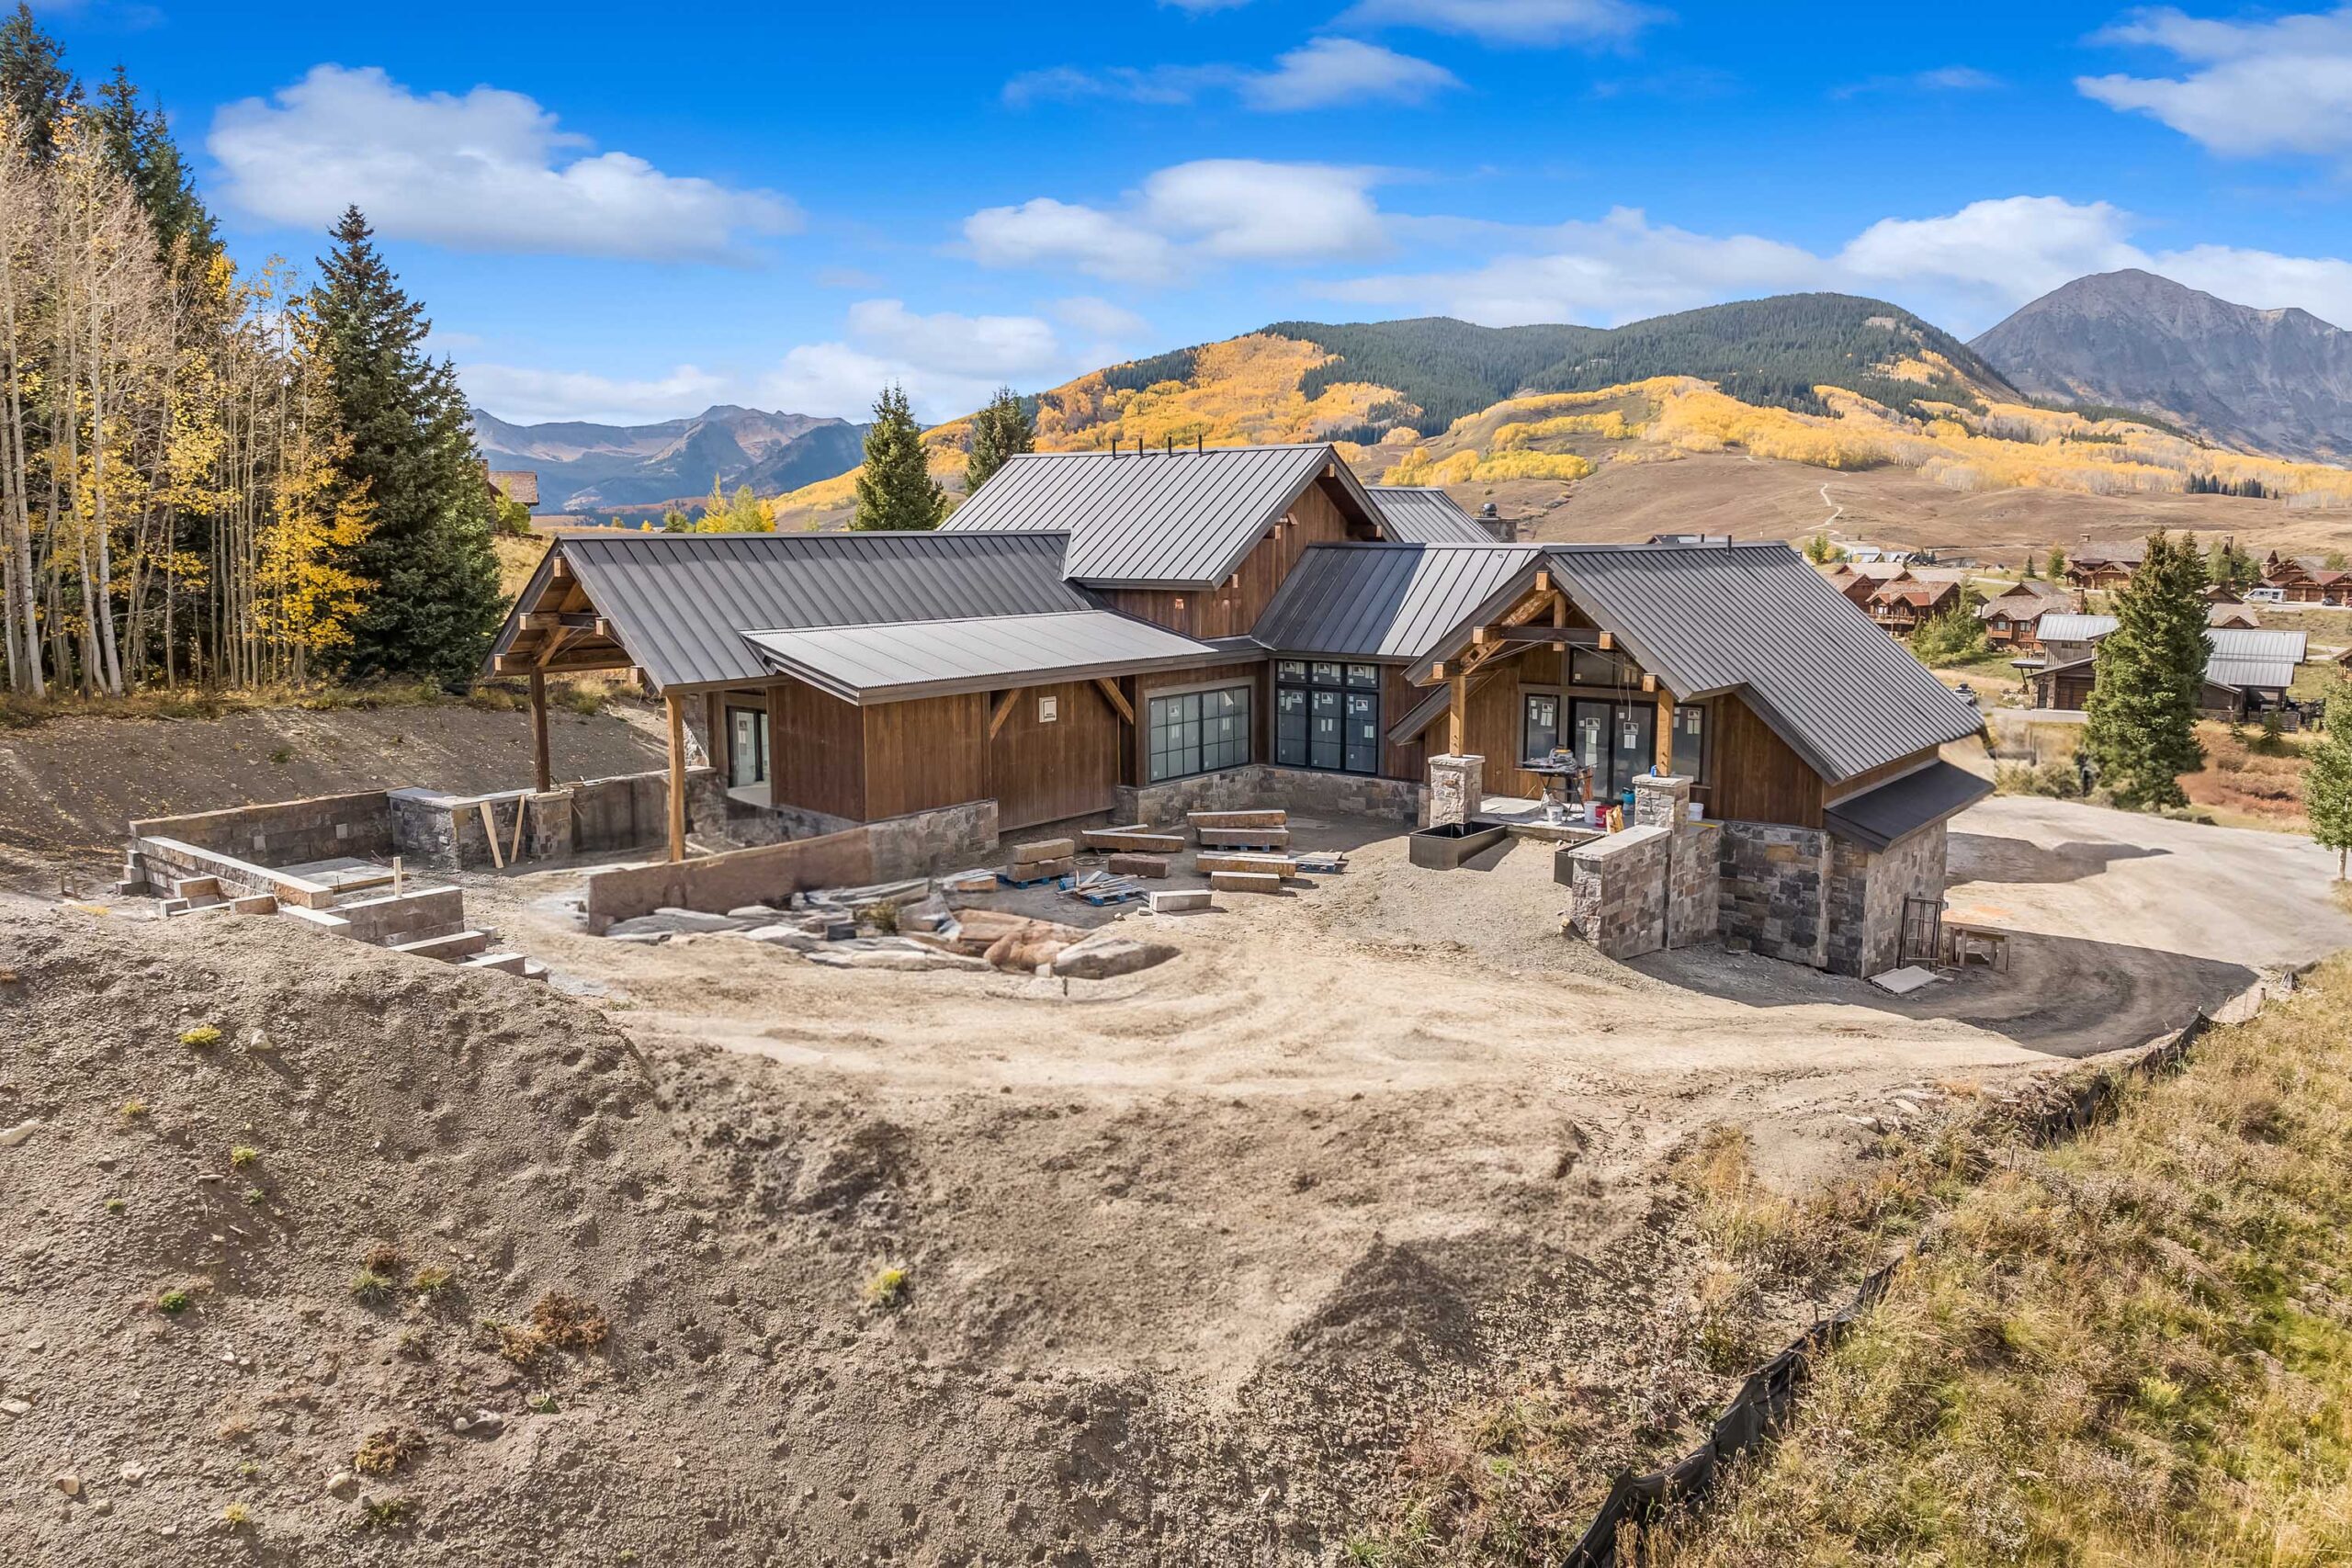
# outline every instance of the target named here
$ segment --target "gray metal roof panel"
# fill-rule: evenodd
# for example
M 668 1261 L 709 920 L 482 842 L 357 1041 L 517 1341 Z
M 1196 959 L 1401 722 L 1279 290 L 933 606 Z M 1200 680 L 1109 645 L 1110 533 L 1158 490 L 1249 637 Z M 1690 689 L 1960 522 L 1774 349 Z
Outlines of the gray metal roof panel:
M 1823 824 L 1834 834 L 1881 851 L 1921 829 L 1947 818 L 1992 793 L 1993 782 L 1941 760 L 1826 807 Z
M 1386 538 L 1400 543 L 1495 543 L 1494 535 L 1476 522 L 1444 490 L 1433 487 L 1374 486 L 1367 489 L 1384 518 Z
M 1642 668 L 1659 676 L 1679 697 L 1734 689 L 1831 784 L 1980 730 L 1984 719 L 1785 544 L 1758 544 L 1720 547 L 1552 546 L 1545 551 L 1568 595 L 1596 622 L 1619 635 Z
M 2308 634 L 2301 630 L 2291 629 L 2224 626 L 2208 628 L 2207 637 L 2216 658 L 2278 661 L 2292 664 L 2303 662 L 2308 653 Z
M 1010 460 L 942 525 L 944 533 L 1058 530 L 1070 536 L 1064 572 L 1075 581 L 1108 586 L 1204 587 L 1222 583 L 1298 496 L 1329 469 L 1371 517 L 1381 513 L 1328 443 L 1117 455 L 1102 452 L 1021 454 Z
M 743 635 L 769 665 L 849 701 L 864 704 L 1051 680 L 1090 679 L 1213 660 L 1219 653 L 1209 645 L 1113 612 L 1100 609 L 1035 615 L 753 631 Z
M 2044 615 L 2039 624 L 2037 635 L 2043 641 L 2075 642 L 2094 640 L 2113 631 L 2119 623 L 2114 616 L 2079 614 Z
M 1063 538 L 1052 534 L 854 533 L 833 535 L 638 535 L 611 539 L 563 535 L 555 545 L 629 657 L 660 687 L 766 679 L 770 672 L 742 638 L 743 632 L 1093 610 L 1098 602 L 1061 578 Z M 510 644 L 516 626 L 511 617 L 499 646 Z
M 1253 628 L 1255 640 L 1278 652 L 1410 660 L 1420 658 L 1444 635 L 1457 627 L 1492 594 L 1542 555 L 1540 547 L 1484 543 L 1451 544 L 1323 544 L 1306 548 Z
M 2208 683 L 2239 689 L 2283 689 L 2291 685 L 2296 674 L 2293 661 L 2257 658 L 2230 657 L 2217 654 L 2207 662 L 2204 678 Z

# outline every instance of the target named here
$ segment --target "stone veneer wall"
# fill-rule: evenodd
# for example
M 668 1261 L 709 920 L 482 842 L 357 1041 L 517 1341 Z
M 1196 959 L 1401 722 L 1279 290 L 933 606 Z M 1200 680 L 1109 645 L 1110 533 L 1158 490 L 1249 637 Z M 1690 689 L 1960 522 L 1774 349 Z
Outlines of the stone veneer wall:
M 872 857 L 874 880 L 886 881 L 971 869 L 994 853 L 1000 845 L 999 802 L 989 799 L 882 819 L 865 825 Z
M 574 783 L 540 795 L 526 789 L 462 796 L 418 787 L 388 792 L 391 850 L 419 868 L 446 870 L 485 869 L 511 857 L 516 812 L 530 801 L 519 856 L 535 861 L 664 845 L 668 835 L 668 777 L 665 770 Z M 690 831 L 707 840 L 740 841 L 730 831 L 730 817 L 714 769 L 689 769 L 687 785 Z M 489 835 L 497 834 L 497 855 L 492 853 Z M 482 807 L 490 809 L 491 826 L 484 829 Z
M 1725 947 L 1823 968 L 1827 961 L 1827 888 L 1831 839 L 1826 831 L 1776 824 L 1732 821 L 1721 824 L 1719 929 Z
M 1948 843 L 1947 826 L 1939 822 L 1877 852 L 1843 840 L 1834 841 L 1827 894 L 1828 923 L 1827 967 L 1836 974 L 1859 976 L 1879 974 L 1896 965 L 1900 958 L 1902 925 L 1907 898 L 1942 899 L 1946 885 Z
M 1566 861 L 1571 898 L 1568 931 L 1608 957 L 1623 960 L 1655 952 L 1666 945 L 1668 868 L 1672 829 L 1659 826 L 1636 826 L 1560 852 Z
M 1119 823 L 1180 824 L 1190 811 L 1282 808 L 1307 815 L 1353 815 L 1389 818 L 1414 825 L 1419 818 L 1424 787 L 1417 782 L 1256 763 L 1147 786 L 1118 786 L 1111 814 Z

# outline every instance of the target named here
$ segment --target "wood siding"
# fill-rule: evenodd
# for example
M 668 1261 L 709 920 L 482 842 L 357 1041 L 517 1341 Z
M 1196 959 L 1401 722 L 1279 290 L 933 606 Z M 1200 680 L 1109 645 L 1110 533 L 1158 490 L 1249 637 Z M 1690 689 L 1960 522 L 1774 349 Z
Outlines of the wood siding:
M 771 756 L 771 797 L 773 802 L 854 820 L 865 819 L 866 778 L 863 710 L 798 681 L 786 678 L 768 687 Z
M 1522 757 L 1523 695 L 1532 687 L 1559 692 L 1563 658 L 1547 645 L 1537 645 L 1524 652 L 1494 660 L 1471 676 L 1465 732 L 1469 753 L 1485 758 L 1484 785 L 1488 794 L 1522 798 L 1541 797 L 1544 780 L 1517 767 Z M 1442 746 L 1446 718 L 1442 715 L 1426 733 Z
M 1930 747 L 1867 771 L 1835 786 L 1825 788 L 1823 797 L 1826 804 L 1846 799 L 1865 792 L 1937 758 L 1940 749 Z
M 1724 694 L 1710 703 L 1707 770 L 1710 775 L 1709 815 L 1720 818 L 1818 828 L 1822 825 L 1823 784 L 1819 776 L 1735 694 Z
M 1382 774 L 1389 778 L 1424 781 L 1429 749 L 1426 743 L 1427 730 L 1421 738 L 1400 743 L 1386 741 L 1385 733 L 1428 695 L 1428 689 L 1412 685 L 1405 679 L 1407 665 L 1391 665 L 1383 667 L 1380 720 L 1384 736 Z
M 1123 589 L 1106 590 L 1103 596 L 1114 609 L 1194 637 L 1210 638 L 1248 635 L 1306 547 L 1372 536 L 1364 523 L 1353 521 L 1333 497 L 1337 482 L 1326 479 L 1309 487 L 1292 509 L 1250 553 L 1230 578 L 1214 589 L 1174 591 Z
M 999 804 L 999 829 L 1003 831 L 1109 811 L 1120 771 L 1119 750 L 1124 721 L 1091 681 L 1024 688 L 1014 697 L 1012 711 L 989 748 L 989 790 Z M 1052 722 L 1039 721 L 1041 699 L 1052 698 L 1057 714 Z
M 990 795 L 988 722 L 991 703 L 987 694 L 968 693 L 884 704 L 864 709 L 865 807 L 860 819 L 872 820 L 987 798 Z

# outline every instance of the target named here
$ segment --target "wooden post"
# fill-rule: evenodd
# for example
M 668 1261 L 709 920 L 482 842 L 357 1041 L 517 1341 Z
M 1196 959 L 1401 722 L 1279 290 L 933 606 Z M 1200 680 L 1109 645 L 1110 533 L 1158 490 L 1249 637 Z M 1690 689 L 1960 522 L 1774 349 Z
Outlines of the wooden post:
M 684 699 L 673 692 L 665 694 L 668 724 L 668 860 L 678 863 L 686 858 L 686 799 L 685 730 Z
M 534 668 L 529 676 L 529 693 L 533 730 L 536 790 L 543 795 L 552 788 L 550 750 L 544 671 Z
M 1448 736 L 1448 754 L 1457 756 L 1466 754 L 1466 740 L 1467 676 L 1457 673 L 1449 678 Z
M 1661 680 L 1657 686 L 1656 762 L 1661 773 L 1672 773 L 1673 741 L 1672 726 L 1676 705 L 1672 693 Z

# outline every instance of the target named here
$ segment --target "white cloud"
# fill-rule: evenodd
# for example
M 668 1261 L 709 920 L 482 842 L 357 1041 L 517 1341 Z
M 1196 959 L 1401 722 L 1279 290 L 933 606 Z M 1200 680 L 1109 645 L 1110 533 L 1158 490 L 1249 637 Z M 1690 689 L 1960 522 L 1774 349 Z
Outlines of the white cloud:
M 1626 38 L 1662 17 L 1660 12 L 1627 0 L 1359 0 L 1335 25 L 1351 28 L 1398 25 L 1473 37 L 1491 45 L 1553 47 L 1574 42 L 1602 42 Z
M 1095 296 L 1072 296 L 1057 301 L 1053 307 L 1056 317 L 1074 329 L 1102 339 L 1123 344 L 1143 341 L 1150 331 L 1148 323 L 1134 311 Z
M 2284 152 L 2324 155 L 2352 152 L 2352 6 L 2331 12 L 2235 22 L 2193 18 L 2172 7 L 2143 11 L 2100 36 L 2102 41 L 2162 50 L 2193 69 L 2177 77 L 2137 77 L 2121 73 L 2077 78 L 2076 87 L 2087 96 L 2121 111 L 2144 113 L 2222 154 L 2243 156 Z
M 1842 98 L 1889 93 L 1951 93 L 1992 91 L 2007 85 L 2000 77 L 1967 65 L 1947 65 L 1902 75 L 1879 75 L 1833 90 L 1832 97 Z
M 806 344 L 789 350 L 777 367 L 755 378 L 755 395 L 768 407 L 864 420 L 886 382 L 904 386 L 918 418 L 932 423 L 969 412 L 1004 384 L 1029 389 L 1058 382 L 1084 368 L 1046 320 L 1033 316 L 967 316 L 947 311 L 920 315 L 897 299 L 860 300 L 847 312 L 845 340 Z
M 963 232 L 968 253 L 984 265 L 1063 267 L 1132 285 L 1170 282 L 1202 261 L 1292 263 L 1379 254 L 1388 248 L 1381 217 L 1368 191 L 1380 175 L 1372 169 L 1238 159 L 1200 160 L 1158 171 L 1116 211 L 1039 197 L 1015 207 L 988 208 L 965 220 Z
M 1166 282 L 1174 275 L 1175 248 L 1163 237 L 1124 219 L 1091 207 L 1038 197 L 1020 205 L 985 209 L 964 220 L 963 232 L 971 254 L 984 266 L 1068 266 L 1094 276 L 1136 284 Z
M 741 237 L 787 232 L 799 223 L 792 203 L 772 192 L 732 188 L 707 179 L 669 175 L 624 152 L 590 152 L 583 138 L 560 130 L 555 117 L 526 95 L 479 85 L 463 95 L 414 93 L 379 69 L 321 64 L 267 102 L 256 97 L 225 105 L 216 113 L 206 145 L 227 176 L 221 194 L 230 204 L 266 220 L 314 229 L 329 226 L 346 205 L 357 204 L 382 235 L 471 250 L 740 262 L 750 259 Z
M 1382 103 L 1420 104 L 1441 91 L 1463 85 L 1454 74 L 1435 63 L 1357 39 L 1323 37 L 1279 56 L 1273 69 L 1261 71 L 1224 65 L 1171 65 L 1085 69 L 1065 65 L 1023 73 L 1008 81 L 1001 96 L 1017 107 L 1049 99 L 1107 98 L 1161 107 L 1190 104 L 1209 92 L 1230 90 L 1245 107 L 1264 112 L 1293 112 Z
M 512 423 L 529 423 L 574 420 L 619 424 L 651 423 L 695 412 L 715 402 L 726 401 L 740 389 L 725 379 L 690 366 L 679 366 L 664 376 L 642 379 L 616 378 L 591 373 L 549 370 L 487 363 L 464 363 L 459 377 L 470 402 Z
M 1981 331 L 2023 303 L 2084 274 L 2142 267 L 2236 302 L 2265 309 L 2297 305 L 2333 321 L 2352 321 L 2352 262 L 2213 246 L 2152 252 L 2132 243 L 2133 218 L 2110 204 L 2022 196 L 1981 201 L 1935 218 L 1881 220 L 1828 254 L 1755 235 L 1709 235 L 1652 223 L 1641 211 L 1617 209 L 1597 222 L 1573 222 L 1538 230 L 1458 224 L 1450 238 L 1504 254 L 1468 270 L 1363 277 L 1329 286 L 1335 298 L 1449 314 L 1493 326 L 1565 321 L 1612 324 L 1727 299 L 1824 288 L 1890 299 L 1962 336 Z M 1418 236 L 1436 232 L 1440 220 L 1399 222 Z

